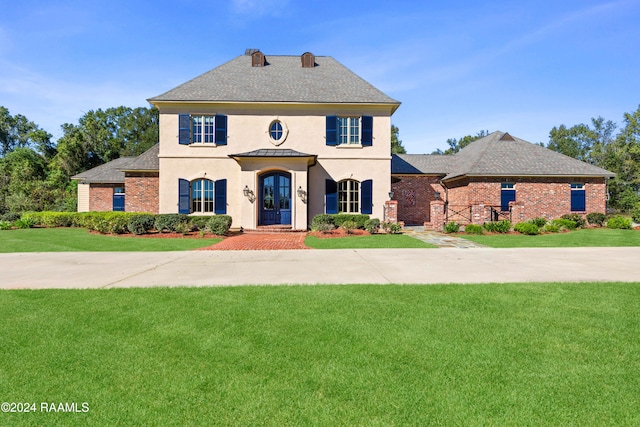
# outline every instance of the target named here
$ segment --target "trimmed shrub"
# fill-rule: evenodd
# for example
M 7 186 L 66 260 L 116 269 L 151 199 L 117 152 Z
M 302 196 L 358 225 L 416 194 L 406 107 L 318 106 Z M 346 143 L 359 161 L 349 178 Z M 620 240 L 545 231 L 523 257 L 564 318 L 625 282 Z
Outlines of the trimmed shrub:
M 520 223 L 519 223 L 514 226 L 514 230 L 522 234 L 529 235 L 536 235 L 540 233 L 539 227 L 535 224 L 530 222 L 522 222 Z
M 232 217 L 228 215 L 216 215 L 210 217 L 206 224 L 206 229 L 212 233 L 221 236 L 227 234 L 232 224 Z
M 542 231 L 549 233 L 556 233 L 560 231 L 560 227 L 552 222 L 547 224 L 542 228 Z
M 354 230 L 358 228 L 358 224 L 354 221 L 350 221 L 349 220 L 342 222 L 342 223 L 340 227 L 348 233 L 346 234 L 351 234 L 353 231 Z
M 180 222 L 176 224 L 175 228 L 175 232 L 185 235 L 192 231 L 193 231 L 193 227 L 189 221 L 183 221 L 185 222 Z
M 334 229 L 335 224 L 334 221 L 334 215 L 326 214 L 318 214 L 312 219 L 311 228 L 314 231 L 324 231 L 320 229 L 321 225 L 326 231 L 326 227 L 323 225 L 330 225 L 332 226 L 331 230 Z
M 335 227 L 333 224 L 325 223 L 319 223 L 314 230 L 315 231 L 322 232 L 320 233 L 326 234 L 335 229 Z
M 572 220 L 563 218 L 559 218 L 561 219 L 555 219 L 551 221 L 551 224 L 555 225 L 560 230 L 574 230 L 578 227 L 577 226 L 576 222 Z
M 370 234 L 374 234 L 378 232 L 380 228 L 380 220 L 376 218 L 373 218 L 366 221 L 364 226 L 365 230 L 369 232 Z
M 596 225 L 600 227 L 602 227 L 604 224 L 606 217 L 604 213 L 594 212 L 587 214 L 586 217 L 587 222 L 591 225 Z
M 444 228 L 444 232 L 447 233 L 457 233 L 460 229 L 460 224 L 454 221 L 452 221 L 445 224 Z
M 546 219 L 542 217 L 537 217 L 539 218 L 533 218 L 526 222 L 528 222 L 535 225 L 539 228 L 541 228 L 545 226 L 547 222 L 547 220 Z
M 189 222 L 193 230 L 198 231 L 202 230 L 206 230 L 206 225 L 208 222 L 213 216 L 214 215 L 209 215 L 205 216 L 190 216 L 189 218 Z
M 10 230 L 12 227 L 11 222 L 3 220 L 0 220 L 0 230 Z
M 383 222 L 382 225 L 383 230 L 387 233 L 392 234 L 401 234 L 402 230 L 402 227 L 400 223 L 394 222 Z
M 582 228 L 586 225 L 586 221 L 582 215 L 578 214 L 566 214 L 561 216 L 561 219 L 567 219 L 575 222 L 576 224 L 576 228 Z
M 506 233 L 510 231 L 511 227 L 511 222 L 508 220 L 502 220 L 500 221 L 485 222 L 483 226 L 485 230 L 489 232 L 502 233 Z
M 333 222 L 336 227 L 341 227 L 343 223 L 347 221 L 351 221 L 356 223 L 356 228 L 361 229 L 365 229 L 365 222 L 370 219 L 369 215 L 363 214 L 343 214 L 333 214 Z
M 184 223 L 188 222 L 190 217 L 185 214 L 160 214 L 155 216 L 155 223 L 154 228 L 159 232 L 176 232 L 178 227 L 180 223 Z M 211 217 L 205 217 L 208 219 Z
M 629 218 L 621 216 L 614 216 L 609 219 L 606 224 L 608 228 L 615 229 L 632 229 L 632 222 L 631 218 Z
M 134 234 L 139 235 L 147 233 L 150 230 L 154 228 L 155 222 L 155 215 L 151 214 L 138 214 L 130 216 L 127 226 L 128 231 Z
M 484 234 L 483 227 L 477 224 L 469 224 L 465 226 L 465 230 L 464 230 L 466 234 L 473 234 L 480 235 Z
M 635 223 L 640 223 L 640 203 L 636 203 L 631 212 L 632 218 Z

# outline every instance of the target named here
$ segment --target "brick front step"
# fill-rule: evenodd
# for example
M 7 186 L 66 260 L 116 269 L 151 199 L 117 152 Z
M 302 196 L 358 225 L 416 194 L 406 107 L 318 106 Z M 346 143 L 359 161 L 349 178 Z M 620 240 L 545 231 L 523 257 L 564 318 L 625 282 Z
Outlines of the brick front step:
M 295 233 L 306 232 L 306 230 L 294 230 L 291 225 L 271 225 L 267 226 L 259 226 L 254 229 L 248 229 L 244 228 L 243 231 L 244 233 L 267 234 L 290 233 Z

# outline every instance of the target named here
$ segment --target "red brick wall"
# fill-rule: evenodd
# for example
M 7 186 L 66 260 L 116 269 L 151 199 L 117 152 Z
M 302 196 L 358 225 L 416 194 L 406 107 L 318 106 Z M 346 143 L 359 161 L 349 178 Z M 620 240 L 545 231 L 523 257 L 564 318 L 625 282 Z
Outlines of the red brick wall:
M 127 173 L 125 179 L 125 211 L 130 212 L 140 212 L 159 213 L 159 177 L 158 173 Z
M 500 207 L 501 201 L 501 182 L 515 182 L 516 202 L 524 204 L 517 218 L 512 218 L 514 222 L 540 217 L 551 219 L 570 213 L 570 199 L 571 193 L 570 184 L 578 182 L 584 183 L 586 198 L 586 211 L 578 213 L 586 214 L 592 212 L 606 212 L 606 183 L 604 178 L 466 178 L 448 184 L 447 193 L 439 184 L 439 177 L 431 176 L 409 175 L 397 176 L 392 177 L 392 189 L 394 193 L 394 199 L 398 200 L 398 220 L 410 225 L 430 222 L 430 202 L 435 199 L 435 191 L 441 192 L 443 198 L 447 198 L 449 207 L 457 211 L 462 211 L 474 204 L 474 213 L 480 213 L 473 222 L 482 222 L 490 216 L 488 206 Z M 477 211 L 478 205 L 484 205 L 485 212 Z M 461 218 L 455 217 L 455 221 L 466 222 Z
M 440 192 L 442 197 L 444 197 L 444 191 L 439 182 L 440 177 L 435 176 L 413 175 L 393 175 L 391 187 L 394 194 L 393 199 L 398 201 L 398 221 L 402 221 L 407 225 L 421 225 L 425 222 L 430 222 L 430 202 L 435 200 L 435 191 Z
M 123 187 L 123 184 L 90 184 L 89 195 L 89 211 L 113 211 L 113 195 L 115 187 Z

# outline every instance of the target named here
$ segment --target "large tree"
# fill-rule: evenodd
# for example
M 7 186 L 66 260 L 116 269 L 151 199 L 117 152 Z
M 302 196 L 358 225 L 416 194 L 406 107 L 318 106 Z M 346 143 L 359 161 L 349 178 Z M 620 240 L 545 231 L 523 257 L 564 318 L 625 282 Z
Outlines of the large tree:
M 17 148 L 22 147 L 29 147 L 34 149 L 44 156 L 51 157 L 55 154 L 55 148 L 51 141 L 52 135 L 41 129 L 34 123 L 30 121 L 24 116 L 20 114 L 12 116 L 6 107 L 0 106 L 0 157 L 3 157 Z
M 406 154 L 406 150 L 402 144 L 402 141 L 398 138 L 399 132 L 399 128 L 392 124 L 391 127 L 391 154 Z
M 563 124 L 551 130 L 547 148 L 595 165 L 616 173 L 616 177 L 609 181 L 610 206 L 622 210 L 629 210 L 640 201 L 640 106 L 636 112 L 624 114 L 624 127 L 616 134 L 617 125 L 613 122 L 600 117 L 591 119 L 591 126 L 584 124 L 579 124 L 568 128 Z
M 444 155 L 450 155 L 455 154 L 475 140 L 485 137 L 489 134 L 488 130 L 481 130 L 475 136 L 469 135 L 465 136 L 459 139 L 453 138 L 449 138 L 446 142 L 449 146 L 449 148 L 443 151 L 438 149 L 431 154 Z

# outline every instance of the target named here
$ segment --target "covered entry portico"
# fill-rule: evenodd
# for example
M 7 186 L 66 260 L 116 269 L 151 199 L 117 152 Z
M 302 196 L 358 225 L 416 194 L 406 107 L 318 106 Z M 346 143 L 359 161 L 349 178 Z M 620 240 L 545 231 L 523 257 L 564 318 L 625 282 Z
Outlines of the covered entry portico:
M 241 206 L 241 227 L 248 229 L 254 229 L 260 226 L 267 226 L 274 225 L 289 226 L 294 230 L 306 230 L 308 225 L 308 169 L 316 164 L 317 156 L 288 149 L 261 149 L 245 153 L 233 154 L 229 156 L 237 161 L 241 168 L 241 176 L 240 181 L 244 196 Z

